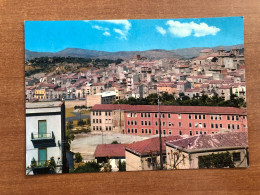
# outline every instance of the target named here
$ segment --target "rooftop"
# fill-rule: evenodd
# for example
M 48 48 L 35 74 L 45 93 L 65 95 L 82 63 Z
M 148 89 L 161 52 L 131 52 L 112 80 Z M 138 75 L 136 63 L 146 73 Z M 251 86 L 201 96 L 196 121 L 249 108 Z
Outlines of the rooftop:
M 221 114 L 230 114 L 245 115 L 247 114 L 246 109 L 231 107 L 224 107 L 204 106 L 170 106 L 162 105 L 160 106 L 160 110 L 161 112 L 182 113 L 200 113 Z M 156 105 L 139 105 L 119 104 L 97 104 L 93 106 L 91 110 L 117 110 L 121 109 L 126 111 L 135 112 L 158 112 L 158 106 Z
M 177 148 L 181 148 L 185 151 L 188 152 L 192 152 L 204 150 L 231 148 L 248 147 L 248 133 L 246 132 L 237 132 L 233 133 L 231 132 L 229 133 L 213 134 L 194 136 L 178 140 L 175 140 L 167 142 L 166 145 L 172 147 Z
M 125 144 L 101 144 L 97 145 L 94 155 L 96 157 L 125 157 Z
M 55 101 L 51 102 L 30 102 L 26 103 L 26 109 L 42 108 L 46 108 L 59 107 L 63 104 L 62 103 L 61 101 Z

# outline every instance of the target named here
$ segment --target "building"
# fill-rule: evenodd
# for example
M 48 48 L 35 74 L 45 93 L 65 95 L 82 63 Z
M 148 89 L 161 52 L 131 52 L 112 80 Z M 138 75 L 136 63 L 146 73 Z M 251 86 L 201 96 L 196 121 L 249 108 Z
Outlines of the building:
M 145 140 L 136 142 L 131 144 L 128 144 L 125 148 L 126 170 L 127 171 L 132 171 L 151 170 L 155 170 L 159 169 L 160 165 L 160 142 L 158 137 L 157 137 Z M 168 136 L 162 138 L 162 146 L 163 164 L 165 168 L 166 166 L 166 147 L 165 143 L 170 140 L 174 140 L 181 139 L 181 136 Z
M 107 164 L 108 163 L 111 165 L 112 171 L 118 171 L 119 161 L 120 159 L 122 163 L 124 160 L 125 162 L 125 145 L 123 144 L 100 144 L 98 145 L 97 146 L 94 154 L 95 160 L 96 158 L 97 163 L 103 163 Z
M 112 104 L 116 99 L 116 92 L 114 91 L 106 91 L 108 92 L 99 93 L 92 95 L 87 95 L 86 102 L 87 107 L 92 107 L 96 104 Z
M 226 133 L 211 135 L 204 135 L 194 136 L 182 139 L 166 142 L 167 165 L 167 169 L 192 169 L 203 168 L 203 157 L 207 156 L 211 154 L 219 154 L 228 152 L 231 154 L 235 167 L 248 167 L 248 132 L 237 132 L 235 133 Z
M 161 124 L 162 134 L 169 135 L 188 135 L 190 136 L 202 134 L 213 134 L 227 131 L 236 132 L 247 132 L 247 114 L 246 109 L 241 108 L 229 107 L 189 106 L 160 106 L 161 114 Z M 111 104 L 103 105 L 99 104 L 94 106 L 91 110 L 91 124 L 92 130 L 99 130 L 126 133 L 126 134 L 145 135 L 155 135 L 159 133 L 158 114 L 158 106 L 154 105 L 125 105 Z
M 42 170 L 38 170 L 35 168 L 45 165 L 48 160 L 53 156 L 57 165 L 58 165 L 55 171 L 58 173 L 68 172 L 66 164 L 65 137 L 65 103 L 58 101 L 56 102 L 46 102 L 26 103 L 26 167 L 30 168 L 33 163 L 35 167 L 29 174 L 31 174 Z

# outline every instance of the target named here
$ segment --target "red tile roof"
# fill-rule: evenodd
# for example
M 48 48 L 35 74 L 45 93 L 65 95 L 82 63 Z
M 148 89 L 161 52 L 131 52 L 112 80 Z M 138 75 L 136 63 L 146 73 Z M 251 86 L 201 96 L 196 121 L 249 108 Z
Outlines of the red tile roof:
M 125 157 L 125 146 L 127 145 L 123 144 L 100 144 L 98 145 L 97 145 L 94 155 L 94 157 L 110 157 L 108 158 L 115 157 Z
M 162 105 L 160 106 L 160 110 L 161 112 L 182 113 L 200 113 L 221 114 L 229 114 L 246 115 L 246 109 L 231 107 L 224 107 L 204 106 L 170 106 Z M 156 105 L 138 105 L 118 104 L 97 104 L 93 106 L 91 110 L 117 110 L 121 109 L 126 111 L 135 112 L 158 112 L 158 106 Z
M 202 135 L 189 137 L 183 139 L 170 141 L 166 143 L 167 145 L 168 146 L 181 148 L 189 152 L 191 152 L 195 150 L 207 150 L 221 148 L 243 147 L 248 147 L 248 133 L 246 132 L 234 132 L 236 133 L 229 132 L 231 133 L 214 134 Z
M 148 139 L 146 140 L 140 141 L 130 144 L 129 143 L 126 147 L 125 146 L 126 150 L 130 150 L 130 151 L 140 155 L 140 154 L 143 155 L 147 154 L 151 152 L 159 152 L 160 150 L 160 146 L 159 137 L 155 137 L 155 138 Z M 171 140 L 175 140 L 183 138 L 180 136 L 168 136 L 166 137 L 162 137 L 162 149 L 165 153 L 166 149 L 165 141 L 166 142 Z

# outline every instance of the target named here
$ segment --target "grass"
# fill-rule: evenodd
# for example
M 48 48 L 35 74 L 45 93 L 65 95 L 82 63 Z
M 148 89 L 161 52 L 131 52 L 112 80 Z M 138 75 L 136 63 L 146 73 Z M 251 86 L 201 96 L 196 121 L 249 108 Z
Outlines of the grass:
M 76 116 L 72 113 L 70 112 L 73 112 L 74 108 L 72 107 L 70 108 L 66 108 L 65 113 L 65 117 L 68 118 L 66 117 L 71 117 Z

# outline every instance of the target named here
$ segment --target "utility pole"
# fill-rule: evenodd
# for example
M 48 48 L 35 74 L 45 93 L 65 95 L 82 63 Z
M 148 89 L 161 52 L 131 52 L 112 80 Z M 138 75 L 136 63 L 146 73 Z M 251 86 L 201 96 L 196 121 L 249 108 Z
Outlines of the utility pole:
M 160 150 L 160 168 L 162 171 L 163 167 L 163 162 L 162 149 L 162 145 L 161 130 L 161 120 L 160 107 L 159 92 L 160 91 L 157 91 L 158 101 L 158 115 L 159 129 L 159 136 Z

